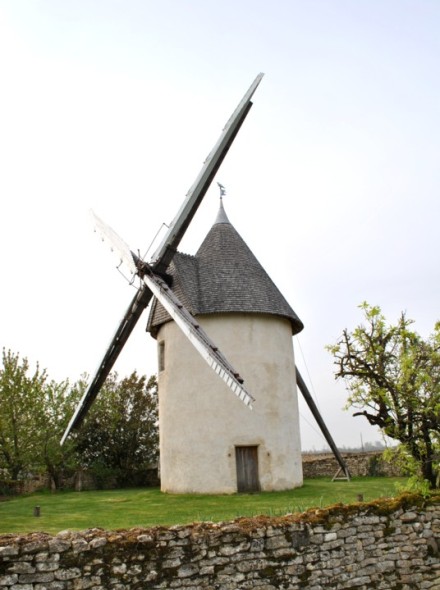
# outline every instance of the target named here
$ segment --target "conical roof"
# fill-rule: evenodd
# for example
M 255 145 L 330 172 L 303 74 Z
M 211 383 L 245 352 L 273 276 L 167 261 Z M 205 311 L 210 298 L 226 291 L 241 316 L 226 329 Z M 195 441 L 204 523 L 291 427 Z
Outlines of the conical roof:
M 177 252 L 168 270 L 172 278 L 172 287 L 174 292 L 193 315 L 200 315 L 218 313 L 241 313 L 266 314 L 286 317 L 291 321 L 293 335 L 302 330 L 303 324 L 244 241 L 229 221 L 225 212 L 221 200 L 220 209 L 214 223 L 194 257 Z M 160 325 L 172 319 L 158 302 L 154 301 L 150 314 L 147 329 L 155 336 Z

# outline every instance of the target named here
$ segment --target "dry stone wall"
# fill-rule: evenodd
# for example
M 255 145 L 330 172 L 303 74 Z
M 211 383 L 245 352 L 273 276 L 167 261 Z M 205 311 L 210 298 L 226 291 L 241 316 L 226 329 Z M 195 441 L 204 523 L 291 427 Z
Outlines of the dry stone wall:
M 277 519 L 260 518 L 217 524 L 204 524 L 110 532 L 94 529 L 79 533 L 64 531 L 55 536 L 36 534 L 24 536 L 0 535 L 0 590 L 157 590 L 166 588 L 188 590 L 276 590 L 370 589 L 389 590 L 440 590 L 440 497 L 427 503 L 417 496 L 406 496 L 397 500 L 347 506 L 336 506 L 326 510 L 312 510 L 302 515 L 290 515 Z
M 382 452 L 372 451 L 361 453 L 342 453 L 352 476 L 398 476 L 403 475 L 401 471 L 395 464 L 383 461 Z M 325 477 L 333 477 L 338 470 L 339 466 L 333 454 L 304 452 L 302 456 L 303 478 Z M 61 477 L 61 488 L 73 489 L 77 491 L 103 489 L 114 489 L 118 487 L 118 483 L 115 477 L 98 478 L 92 471 L 80 470 L 70 477 Z M 38 490 L 51 488 L 51 480 L 48 474 L 42 474 L 26 479 L 13 482 L 0 479 L 0 494 L 2 487 L 8 494 L 16 494 L 31 493 Z M 157 466 L 139 472 L 138 479 L 138 486 L 149 486 L 156 487 L 160 486 Z
M 341 453 L 352 476 L 400 476 L 404 475 L 399 467 L 392 463 L 385 461 L 382 452 L 371 451 L 373 452 L 355 453 Z M 304 478 L 310 478 L 327 476 L 332 478 L 340 467 L 333 454 L 313 453 L 303 453 L 302 457 L 303 461 L 303 474 Z

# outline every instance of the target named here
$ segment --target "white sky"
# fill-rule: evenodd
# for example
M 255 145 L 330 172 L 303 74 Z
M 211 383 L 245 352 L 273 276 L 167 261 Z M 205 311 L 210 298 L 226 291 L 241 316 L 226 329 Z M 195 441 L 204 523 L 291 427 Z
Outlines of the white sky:
M 440 3 L 436 0 L 271 0 L 202 1 L 162 0 L 0 0 L 0 219 L 1 273 L 0 344 L 47 368 L 50 376 L 59 380 L 94 370 L 134 292 L 116 270 L 114 260 L 93 234 L 88 212 L 91 208 L 134 248 L 144 253 L 162 222 L 170 222 L 232 111 L 258 72 L 267 73 L 254 98 L 254 105 L 217 178 L 228 190 L 225 206 L 230 219 L 307 327 L 295 341 L 298 364 L 307 380 L 309 373 L 321 412 L 339 446 L 380 439 L 364 420 L 341 410 L 347 397 L 342 383 L 334 383 L 332 359 L 324 347 L 335 342 L 345 327 L 352 329 L 362 318 L 357 306 L 364 300 L 380 306 L 392 322 L 405 309 L 420 333 L 427 336 L 439 316 L 440 83 Z M 146 313 L 115 366 L 121 377 L 136 368 L 140 374 L 156 372 L 155 342 L 145 333 Z M 180 248 L 193 254 L 215 219 L 219 193 L 214 183 Z M 304 448 L 322 448 L 325 444 L 303 403 L 302 439 Z

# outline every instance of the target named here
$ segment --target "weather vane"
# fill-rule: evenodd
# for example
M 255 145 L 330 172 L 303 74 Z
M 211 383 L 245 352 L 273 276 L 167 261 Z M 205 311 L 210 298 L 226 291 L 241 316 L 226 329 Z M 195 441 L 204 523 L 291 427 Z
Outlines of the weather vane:
M 221 183 L 217 182 L 218 187 L 219 185 L 220 193 L 220 198 L 222 198 L 225 194 L 226 196 L 226 190 L 224 186 Z

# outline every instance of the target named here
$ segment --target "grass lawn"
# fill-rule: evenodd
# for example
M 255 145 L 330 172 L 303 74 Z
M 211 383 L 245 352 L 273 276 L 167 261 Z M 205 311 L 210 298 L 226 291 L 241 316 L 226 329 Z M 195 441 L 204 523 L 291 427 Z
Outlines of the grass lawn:
M 197 521 L 215 521 L 230 520 L 241 516 L 272 515 L 278 516 L 290 512 L 301 512 L 313 507 L 323 507 L 337 503 L 356 503 L 358 494 L 363 494 L 364 502 L 378 498 L 398 495 L 396 484 L 405 484 L 406 478 L 388 478 L 358 477 L 349 481 L 332 482 L 330 478 L 307 479 L 302 488 L 284 492 L 269 492 L 254 494 L 220 495 L 181 495 L 163 494 L 156 488 L 131 489 L 104 491 L 76 492 L 42 492 L 10 499 L 0 503 L 0 533 L 22 533 L 40 531 L 54 534 L 64 529 L 80 530 L 96 527 L 111 529 L 180 524 L 185 524 Z M 40 506 L 41 517 L 33 517 L 34 506 Z

